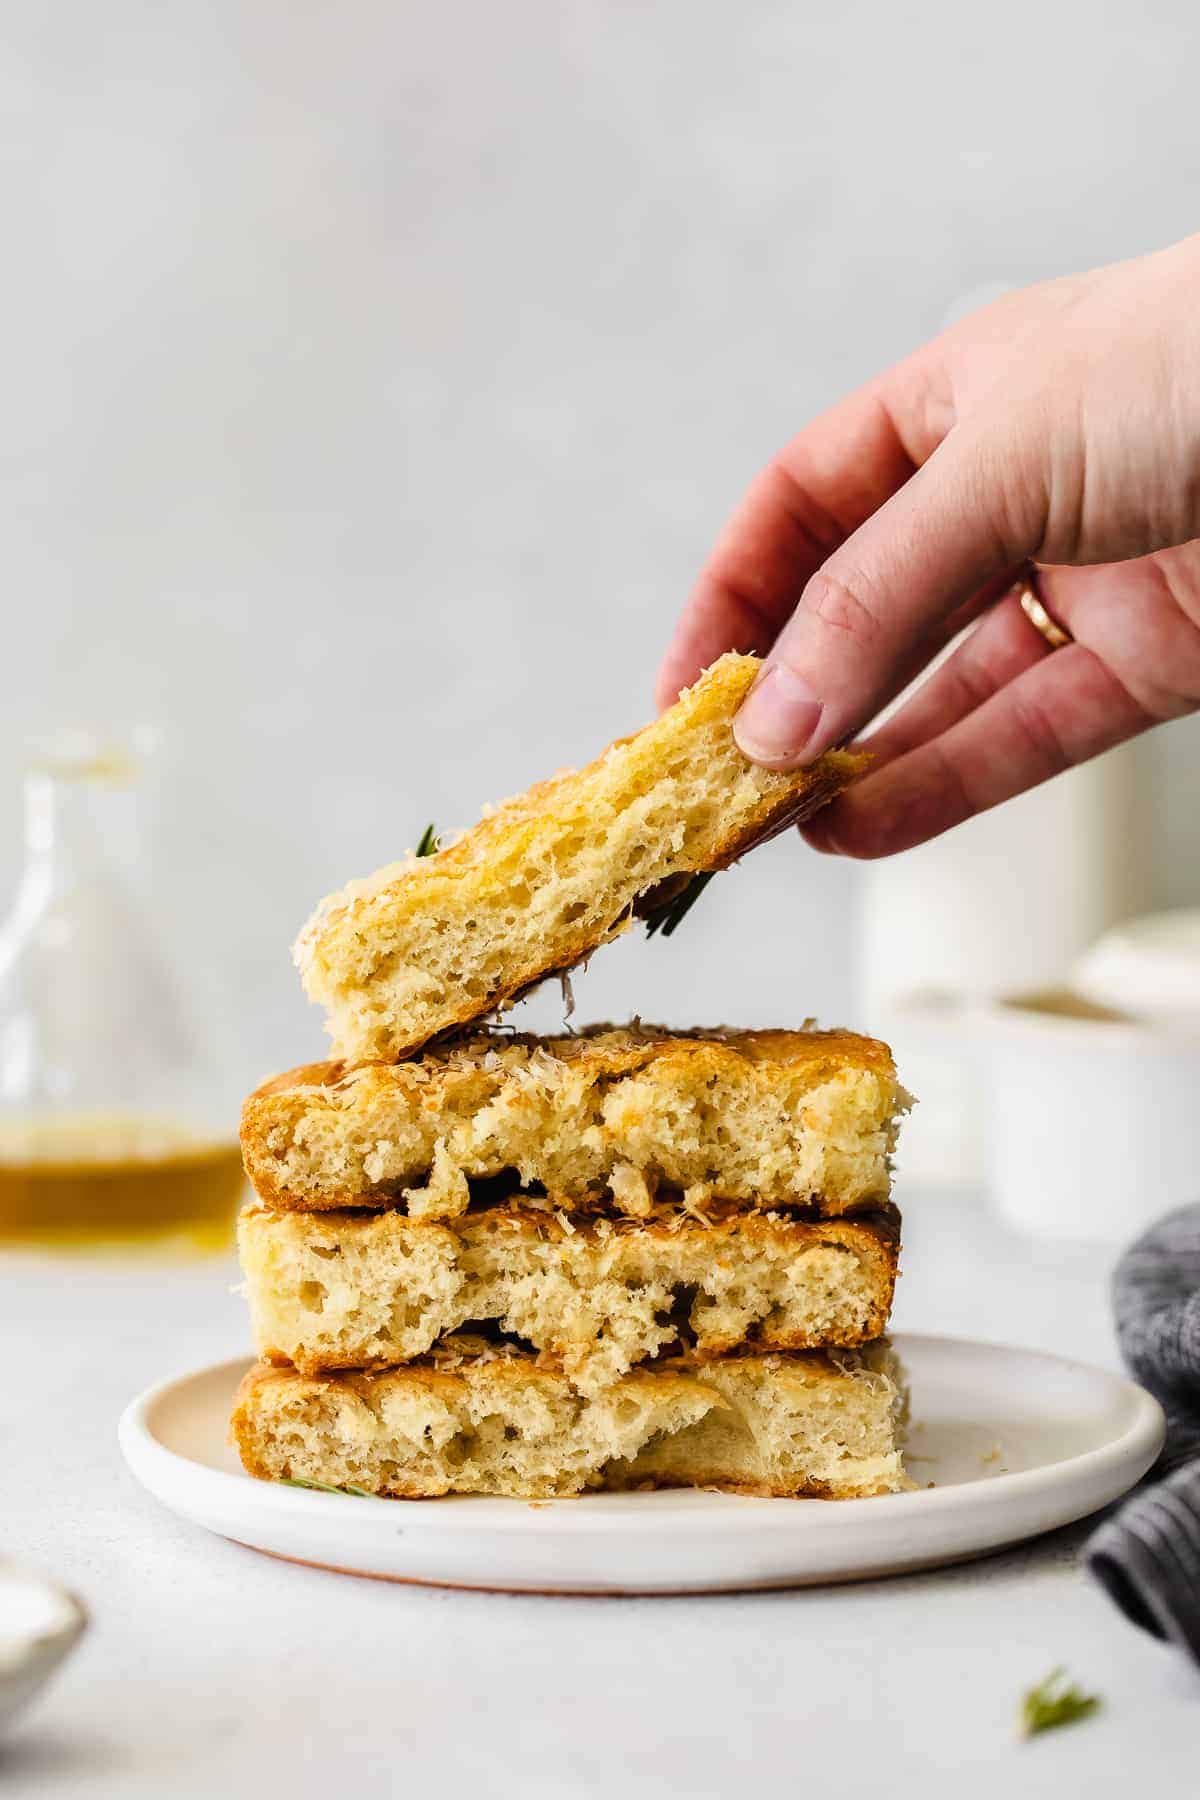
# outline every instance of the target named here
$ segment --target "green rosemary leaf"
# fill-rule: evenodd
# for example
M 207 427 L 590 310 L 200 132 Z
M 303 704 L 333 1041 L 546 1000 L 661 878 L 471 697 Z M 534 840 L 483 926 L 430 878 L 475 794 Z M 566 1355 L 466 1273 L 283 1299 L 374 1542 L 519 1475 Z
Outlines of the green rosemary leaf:
M 670 937 L 681 923 L 713 877 L 714 870 L 695 875 L 666 905 L 651 914 L 646 923 L 647 936 L 651 936 L 660 931 L 663 937 Z
M 281 1478 L 281 1485 L 333 1494 L 348 1495 L 356 1497 L 372 1497 L 369 1491 L 352 1484 L 347 1484 L 341 1487 L 303 1478 Z
M 417 858 L 422 858 L 436 854 L 440 846 L 440 840 L 434 825 L 431 821 L 425 828 L 417 846 L 415 853 Z
M 1039 1733 L 1083 1720 L 1097 1711 L 1102 1703 L 1098 1695 L 1088 1695 L 1068 1682 L 1065 1669 L 1057 1667 L 1040 1683 L 1029 1690 L 1022 1699 L 1020 1717 L 1022 1737 L 1029 1738 Z

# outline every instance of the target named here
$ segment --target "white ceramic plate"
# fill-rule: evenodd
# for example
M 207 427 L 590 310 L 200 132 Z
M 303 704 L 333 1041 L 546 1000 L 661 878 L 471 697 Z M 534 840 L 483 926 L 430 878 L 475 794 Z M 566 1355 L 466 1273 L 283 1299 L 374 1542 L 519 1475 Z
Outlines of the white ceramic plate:
M 470 1497 L 402 1502 L 326 1494 L 253 1480 L 244 1474 L 227 1442 L 227 1418 L 246 1361 L 221 1364 L 154 1387 L 131 1404 L 121 1420 L 119 1440 L 136 1478 L 171 1510 L 228 1538 L 274 1555 L 349 1573 L 475 1588 L 580 1593 L 659 1593 L 767 1588 L 850 1580 L 936 1566 L 984 1553 L 1082 1518 L 1126 1491 L 1152 1464 L 1164 1437 L 1162 1410 L 1146 1392 L 1118 1376 L 1047 1355 L 969 1341 L 903 1335 L 894 1340 L 911 1376 L 914 1422 L 907 1457 L 915 1492 L 839 1502 L 763 1499 L 685 1491 L 595 1496 L 539 1503 Z

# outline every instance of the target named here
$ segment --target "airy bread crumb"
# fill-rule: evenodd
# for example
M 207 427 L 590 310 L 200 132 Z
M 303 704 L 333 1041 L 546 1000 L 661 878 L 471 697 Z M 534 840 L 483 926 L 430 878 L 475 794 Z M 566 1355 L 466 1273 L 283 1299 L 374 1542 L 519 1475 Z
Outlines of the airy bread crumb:
M 477 825 L 437 854 L 393 864 L 325 900 L 300 934 L 294 953 L 309 997 L 325 1008 L 336 1055 L 350 1061 L 400 1058 L 445 1031 L 503 1007 L 548 973 L 569 968 L 628 927 L 637 904 L 651 891 L 725 866 L 784 823 L 810 816 L 866 765 L 863 756 L 834 750 L 806 770 L 784 773 L 761 769 L 743 757 L 732 736 L 732 720 L 761 666 L 757 658 L 730 654 L 721 658 L 654 723 L 611 746 L 583 771 L 566 771 L 487 812 Z
M 707 1226 L 660 1205 L 649 1218 L 600 1234 L 586 1215 L 548 1214 L 511 1202 L 475 1211 L 449 1225 L 386 1213 L 275 1213 L 251 1207 L 239 1221 L 239 1245 L 256 1344 L 263 1357 L 292 1363 L 304 1373 L 406 1362 L 427 1353 L 443 1335 L 488 1320 L 558 1360 L 575 1386 L 594 1394 L 636 1365 L 682 1340 L 707 1357 L 752 1344 L 765 1350 L 857 1345 L 880 1336 L 886 1325 L 895 1280 L 899 1221 L 896 1212 L 815 1223 L 713 1204 L 714 1219 Z

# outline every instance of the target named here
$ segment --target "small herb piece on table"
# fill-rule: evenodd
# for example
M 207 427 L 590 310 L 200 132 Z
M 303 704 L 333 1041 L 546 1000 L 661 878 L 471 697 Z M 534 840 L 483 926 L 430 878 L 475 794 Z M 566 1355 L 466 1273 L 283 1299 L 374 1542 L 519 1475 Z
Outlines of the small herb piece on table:
M 681 923 L 713 877 L 715 870 L 694 875 L 681 890 L 661 908 L 653 912 L 646 921 L 647 936 L 651 936 L 660 931 L 663 937 L 670 937 Z
M 1020 1717 L 1022 1737 L 1027 1739 L 1042 1732 L 1080 1721 L 1095 1713 L 1103 1703 L 1098 1695 L 1088 1695 L 1068 1682 L 1065 1669 L 1058 1666 L 1041 1682 L 1029 1690 L 1022 1699 Z
M 417 858 L 422 858 L 436 854 L 440 847 L 440 840 L 434 825 L 431 821 L 425 828 L 416 848 L 415 854 Z
M 303 1478 L 281 1478 L 281 1485 L 333 1494 L 346 1495 L 357 1497 L 373 1497 L 368 1491 L 350 1483 L 339 1487 Z

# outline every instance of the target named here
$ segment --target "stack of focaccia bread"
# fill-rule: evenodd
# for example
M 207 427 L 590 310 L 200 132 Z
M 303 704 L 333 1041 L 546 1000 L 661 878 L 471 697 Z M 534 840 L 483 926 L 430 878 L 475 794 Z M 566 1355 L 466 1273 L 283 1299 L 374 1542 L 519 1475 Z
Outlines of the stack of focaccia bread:
M 242 1149 L 257 1198 L 240 1220 L 241 1254 L 260 1361 L 241 1385 L 232 1426 L 246 1469 L 260 1477 L 405 1498 L 464 1493 L 541 1497 L 670 1484 L 833 1498 L 902 1488 L 903 1383 L 885 1335 L 896 1273 L 900 1218 L 890 1202 L 890 1158 L 905 1096 L 886 1046 L 845 1032 L 603 1027 L 538 1039 L 479 1024 L 547 974 L 568 969 L 639 917 L 669 932 L 710 873 L 827 800 L 856 773 L 856 757 L 834 752 L 810 770 L 783 775 L 751 766 L 735 747 L 730 722 L 758 667 L 754 658 L 726 656 L 656 722 L 579 773 L 565 773 L 493 811 L 450 847 L 409 858 L 323 904 L 296 948 L 307 991 L 327 1008 L 338 1061 L 296 1069 L 257 1090 L 243 1110 Z

